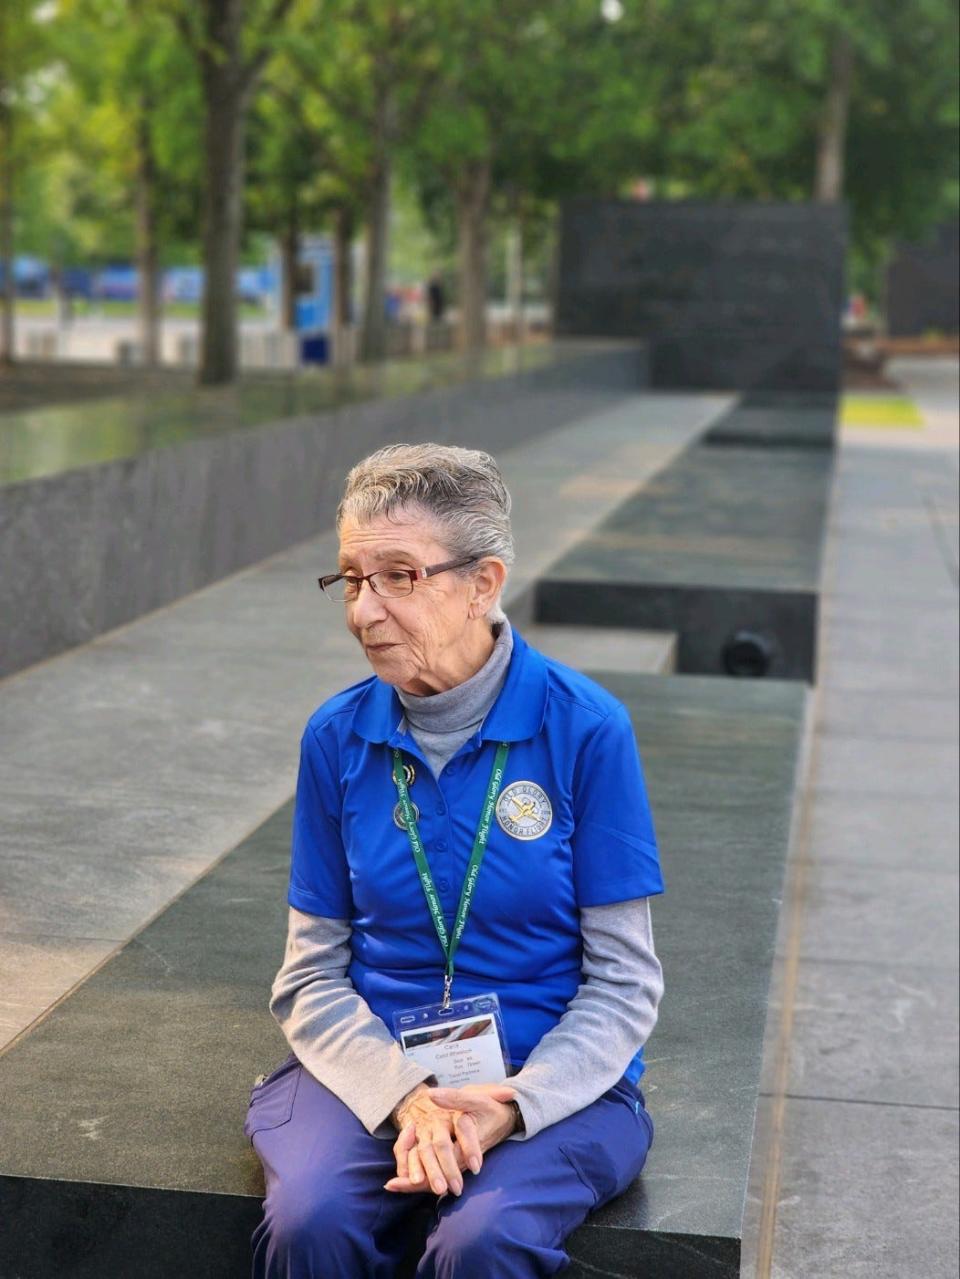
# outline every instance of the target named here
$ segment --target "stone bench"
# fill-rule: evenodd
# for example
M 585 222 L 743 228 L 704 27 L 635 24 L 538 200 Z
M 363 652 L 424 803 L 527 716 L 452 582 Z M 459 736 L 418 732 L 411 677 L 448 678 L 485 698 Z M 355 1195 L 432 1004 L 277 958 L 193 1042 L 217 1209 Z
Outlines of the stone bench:
M 537 622 L 677 632 L 677 671 L 682 674 L 763 674 L 778 678 L 814 681 L 821 553 L 834 456 L 826 432 L 833 412 L 822 403 L 777 405 L 773 401 L 735 408 L 561 557 L 538 582 L 533 610 Z
M 249 1274 L 249 1238 L 261 1214 L 262 1172 L 241 1128 L 253 1079 L 282 1061 L 288 1048 L 267 1010 L 269 986 L 283 956 L 291 810 L 289 803 L 199 879 L 0 1056 L 0 1274 L 26 1279 L 168 1279 L 177 1274 L 236 1279 Z M 573 1276 L 738 1276 L 744 1204 L 757 1098 L 766 1003 L 807 696 L 800 681 L 740 681 L 601 673 L 596 676 L 629 705 L 645 762 L 668 891 L 655 907 L 655 931 L 668 985 L 642 1085 L 658 1131 L 645 1171 L 628 1193 L 589 1220 L 570 1240 Z

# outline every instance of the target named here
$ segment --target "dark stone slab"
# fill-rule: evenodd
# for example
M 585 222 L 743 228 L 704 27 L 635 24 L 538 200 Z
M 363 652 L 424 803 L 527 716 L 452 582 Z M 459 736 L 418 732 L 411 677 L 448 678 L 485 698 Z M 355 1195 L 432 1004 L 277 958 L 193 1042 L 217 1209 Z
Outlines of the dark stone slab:
M 261 1215 L 262 1169 L 241 1130 L 252 1081 L 284 1059 L 288 1048 L 267 1010 L 270 983 L 283 958 L 290 808 L 289 804 L 218 864 L 0 1057 L 0 1217 L 0 1275 L 29 1279 L 94 1279 L 202 1274 L 207 1279 L 239 1279 L 249 1273 L 249 1238 Z M 599 675 L 630 706 L 645 763 L 669 892 L 656 906 L 656 936 L 668 983 L 643 1085 L 657 1132 L 644 1174 L 625 1195 L 589 1220 L 572 1238 L 573 1274 L 737 1276 L 766 1006 L 805 699 L 802 684 Z
M 942 224 L 928 243 L 900 244 L 887 269 L 885 299 L 887 330 L 891 337 L 922 336 L 932 330 L 954 335 L 960 332 L 960 227 L 957 222 Z
M 831 392 L 796 392 L 754 391 L 746 394 L 713 424 L 703 437 L 705 443 L 717 445 L 742 445 L 793 448 L 834 448 L 836 440 L 837 406 L 838 396 Z
M 769 676 L 813 680 L 821 550 L 833 455 L 828 449 L 753 448 L 730 444 L 720 448 L 698 441 L 559 560 L 536 586 L 536 620 L 542 623 L 632 627 L 675 631 L 678 637 L 677 670 L 682 673 L 725 674 L 724 652 L 727 642 L 742 629 L 761 636 L 770 648 Z
M 154 417 L 145 410 L 143 423 L 129 403 L 77 408 L 60 463 L 73 469 L 0 488 L 0 677 L 81 643 L 330 527 L 346 470 L 367 453 L 390 442 L 435 440 L 497 451 L 607 407 L 643 385 L 645 361 L 637 343 L 558 345 L 525 357 L 533 366 L 502 360 L 481 366 L 454 364 L 445 383 L 413 369 L 379 373 L 384 393 L 375 396 L 366 383 L 305 411 L 306 391 L 256 389 L 216 414 L 208 401 L 160 405 Z M 108 461 L 80 466 L 97 413 L 104 415 Z M 0 418 L 0 451 L 12 426 Z
M 561 334 L 642 338 L 650 343 L 653 386 L 836 391 L 840 376 L 840 322 L 844 301 L 845 214 L 842 207 L 808 204 L 657 202 L 576 199 L 563 206 L 556 329 Z

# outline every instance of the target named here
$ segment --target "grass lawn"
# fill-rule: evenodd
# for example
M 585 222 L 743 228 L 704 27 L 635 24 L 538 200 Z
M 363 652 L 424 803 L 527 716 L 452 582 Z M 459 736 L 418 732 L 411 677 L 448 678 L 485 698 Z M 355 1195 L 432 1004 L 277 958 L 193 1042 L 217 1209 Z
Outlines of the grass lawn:
M 901 396 L 865 395 L 845 395 L 842 400 L 841 425 L 845 427 L 858 427 L 905 429 L 922 429 L 925 425 L 925 420 L 911 399 Z
M 126 301 L 114 301 L 92 302 L 82 299 L 76 299 L 73 304 L 73 313 L 76 318 L 133 319 L 136 315 L 136 303 Z M 56 301 L 52 299 L 17 299 L 16 314 L 25 318 L 45 318 L 54 319 L 56 315 Z M 181 319 L 199 319 L 200 309 L 198 304 L 186 302 L 175 302 L 164 305 L 163 316 Z M 266 314 L 265 309 L 254 304 L 240 303 L 240 318 L 263 318 Z

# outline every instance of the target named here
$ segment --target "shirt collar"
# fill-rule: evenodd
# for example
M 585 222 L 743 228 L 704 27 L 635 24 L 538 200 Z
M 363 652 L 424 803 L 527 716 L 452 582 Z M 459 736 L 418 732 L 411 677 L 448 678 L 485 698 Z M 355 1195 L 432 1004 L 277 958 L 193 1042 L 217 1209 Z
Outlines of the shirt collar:
M 545 661 L 539 652 L 527 645 L 518 630 L 513 628 L 513 649 L 504 685 L 481 727 L 481 739 L 513 742 L 526 740 L 538 734 L 543 724 L 547 695 L 547 670 Z M 403 709 L 394 687 L 374 677 L 357 704 L 352 723 L 353 730 L 368 742 L 383 743 L 392 739 L 403 716 Z

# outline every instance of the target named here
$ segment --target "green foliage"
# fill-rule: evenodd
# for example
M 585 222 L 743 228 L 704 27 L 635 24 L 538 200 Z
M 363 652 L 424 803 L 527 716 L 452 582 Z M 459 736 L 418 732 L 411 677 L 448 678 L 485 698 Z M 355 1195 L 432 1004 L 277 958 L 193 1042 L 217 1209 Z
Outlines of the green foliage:
M 184 251 L 194 255 L 199 181 L 199 96 L 186 51 L 166 22 L 147 5 L 134 0 L 62 0 L 47 28 L 48 90 L 36 123 L 45 156 L 44 166 L 34 165 L 24 183 L 21 248 L 67 264 L 129 259 L 134 253 L 133 202 L 138 130 L 144 129 L 156 164 L 160 240 L 167 260 L 183 261 Z
M 846 31 L 855 52 L 844 192 L 852 213 L 855 279 L 870 279 L 894 238 L 916 238 L 958 206 L 957 14 L 954 0 L 666 0 L 625 0 L 620 21 L 604 22 L 599 0 L 288 0 L 279 21 L 277 0 L 247 0 L 240 40 L 253 97 L 248 143 L 247 206 L 253 231 L 275 233 L 294 205 L 304 228 L 321 225 L 335 207 L 361 213 L 385 150 L 399 173 L 401 192 L 415 191 L 426 221 L 427 237 L 407 207 L 399 219 L 415 274 L 432 254 L 449 263 L 454 245 L 454 191 L 472 164 L 491 164 L 494 224 L 520 216 L 532 248 L 545 259 L 554 202 L 572 193 L 618 194 L 643 175 L 660 197 L 809 199 L 836 33 Z M 0 155 L 0 172 L 15 175 L 18 249 L 66 260 L 130 256 L 132 248 L 135 130 L 146 126 L 158 169 L 162 242 L 166 259 L 196 257 L 202 175 L 199 58 L 217 56 L 205 18 L 209 6 L 189 0 L 0 0 L 0 109 L 11 113 L 9 155 Z

